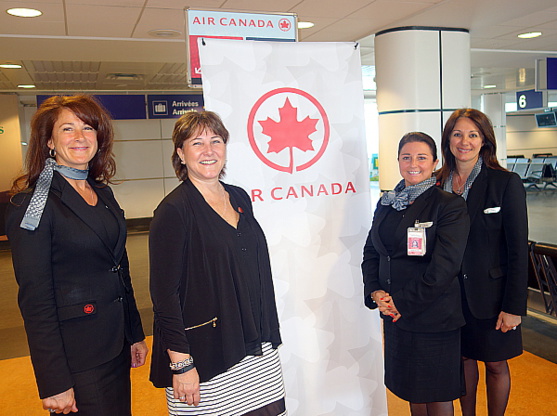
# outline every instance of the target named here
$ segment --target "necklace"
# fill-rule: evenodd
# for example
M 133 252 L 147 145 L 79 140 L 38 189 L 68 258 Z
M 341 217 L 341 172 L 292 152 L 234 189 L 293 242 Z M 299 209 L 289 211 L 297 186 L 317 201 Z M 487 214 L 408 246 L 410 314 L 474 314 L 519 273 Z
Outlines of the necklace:
M 458 195 L 462 195 L 464 191 L 466 180 L 463 180 L 463 183 L 460 183 L 460 176 L 454 173 L 453 178 L 453 189 L 454 193 Z

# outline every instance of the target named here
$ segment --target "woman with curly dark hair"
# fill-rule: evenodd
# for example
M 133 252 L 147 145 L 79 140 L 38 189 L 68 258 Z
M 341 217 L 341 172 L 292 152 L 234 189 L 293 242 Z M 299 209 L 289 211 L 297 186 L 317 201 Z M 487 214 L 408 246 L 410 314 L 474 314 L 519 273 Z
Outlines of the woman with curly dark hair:
M 106 110 L 91 96 L 53 96 L 44 101 L 33 117 L 25 173 L 14 181 L 12 190 L 14 194 L 7 212 L 7 234 L 10 242 L 15 273 L 19 288 L 19 306 L 23 317 L 38 389 L 44 408 L 53 413 L 77 412 L 81 415 L 127 416 L 131 414 L 130 368 L 144 365 L 147 353 L 141 322 L 134 297 L 125 245 L 126 239 L 126 226 L 123 214 L 108 184 L 116 171 L 112 153 L 113 131 L 110 118 Z

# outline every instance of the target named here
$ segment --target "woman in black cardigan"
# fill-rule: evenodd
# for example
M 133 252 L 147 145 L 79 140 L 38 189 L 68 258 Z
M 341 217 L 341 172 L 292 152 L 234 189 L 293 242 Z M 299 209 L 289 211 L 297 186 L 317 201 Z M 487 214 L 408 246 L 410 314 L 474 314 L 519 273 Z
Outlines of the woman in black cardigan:
M 23 317 L 38 389 L 44 408 L 59 413 L 76 412 L 80 415 L 109 416 L 127 416 L 131 414 L 130 367 L 143 366 L 147 353 L 141 322 L 134 297 L 126 251 L 126 226 L 123 214 L 108 184 L 114 173 L 114 161 L 112 153 L 113 131 L 109 115 L 91 96 L 55 96 L 45 100 L 33 117 L 25 174 L 15 181 L 13 190 L 20 192 L 13 196 L 7 214 L 7 232 L 11 247 L 15 274 L 19 287 L 19 306 Z
M 463 196 L 466 200 L 471 221 L 471 227 L 460 275 L 466 324 L 462 332 L 466 393 L 461 399 L 463 416 L 475 416 L 478 375 L 477 360 L 485 362 L 488 405 L 489 416 L 504 416 L 510 391 L 510 374 L 507 360 L 522 354 L 521 316 L 526 314 L 527 288 L 527 243 L 528 239 L 526 202 L 524 186 L 519 176 L 502 168 L 496 159 L 496 143 L 494 131 L 490 121 L 486 115 L 476 109 L 459 109 L 452 114 L 445 126 L 442 138 L 442 150 L 445 162 L 437 177 L 445 190 Z
M 267 244 L 262 230 L 253 215 L 251 201 L 243 189 L 220 182 L 226 159 L 226 145 L 229 135 L 220 118 L 213 112 L 189 112 L 177 121 L 173 134 L 174 149 L 172 160 L 177 176 L 183 182 L 162 201 L 155 212 L 150 231 L 151 294 L 154 306 L 154 337 L 151 379 L 155 386 L 166 388 L 170 415 L 225 414 L 280 415 L 285 414 L 284 391 L 281 368 L 277 348 L 281 343 Z
M 460 328 L 464 323 L 460 303 L 460 290 L 457 277 L 468 234 L 469 221 L 464 200 L 435 187 L 436 180 L 432 175 L 437 163 L 436 144 L 430 136 L 419 132 L 406 134 L 399 143 L 399 169 L 403 179 L 394 190 L 383 195 L 375 211 L 372 227 L 365 246 L 362 267 L 363 272 L 365 304 L 370 308 L 378 308 L 384 321 L 385 385 L 397 396 L 410 402 L 412 416 L 448 416 L 454 413 L 452 401 L 461 395 L 462 388 L 461 381 Z

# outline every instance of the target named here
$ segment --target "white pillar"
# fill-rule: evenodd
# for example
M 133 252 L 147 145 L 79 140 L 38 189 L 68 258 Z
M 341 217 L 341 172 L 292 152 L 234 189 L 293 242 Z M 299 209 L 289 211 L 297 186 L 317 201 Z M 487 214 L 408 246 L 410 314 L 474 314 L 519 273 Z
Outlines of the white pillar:
M 391 190 L 401 178 L 398 171 L 397 156 L 397 148 L 400 138 L 406 133 L 412 131 L 422 131 L 432 136 L 438 145 L 438 156 L 441 161 L 440 142 L 444 122 L 455 109 L 470 106 L 471 95 L 470 72 L 470 47 L 469 32 L 465 29 L 430 27 L 402 27 L 384 30 L 375 34 L 375 50 L 377 97 L 377 102 L 379 117 L 379 180 L 380 190 Z
M 501 93 L 495 93 L 491 94 L 485 94 L 481 96 L 481 109 L 491 120 L 495 133 L 497 145 L 497 157 L 502 166 L 506 167 L 507 154 L 506 143 L 506 122 L 505 99 L 505 95 Z

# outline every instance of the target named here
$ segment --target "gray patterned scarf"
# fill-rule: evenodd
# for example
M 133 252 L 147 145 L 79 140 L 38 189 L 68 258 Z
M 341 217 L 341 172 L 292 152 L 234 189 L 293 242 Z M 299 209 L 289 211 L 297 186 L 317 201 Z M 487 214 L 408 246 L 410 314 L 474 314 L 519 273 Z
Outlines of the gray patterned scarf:
M 390 205 L 398 211 L 404 210 L 416 199 L 424 192 L 436 184 L 436 177 L 432 177 L 418 184 L 406 187 L 404 179 L 399 182 L 393 190 L 383 194 L 380 201 L 382 205 Z
M 479 173 L 480 173 L 483 162 L 482 156 L 479 156 L 478 160 L 474 166 L 472 170 L 465 183 L 463 191 L 461 195 L 466 201 L 468 193 Z M 443 189 L 448 192 L 453 193 L 453 179 L 453 175 L 454 171 L 451 171 L 448 178 L 443 185 Z
M 88 179 L 88 169 L 82 170 L 62 165 L 58 165 L 53 158 L 48 158 L 45 163 L 45 166 L 36 182 L 34 191 L 29 205 L 20 225 L 21 228 L 33 231 L 38 227 L 41 217 L 45 207 L 52 180 L 54 170 L 59 171 L 62 175 L 71 179 L 80 180 Z

